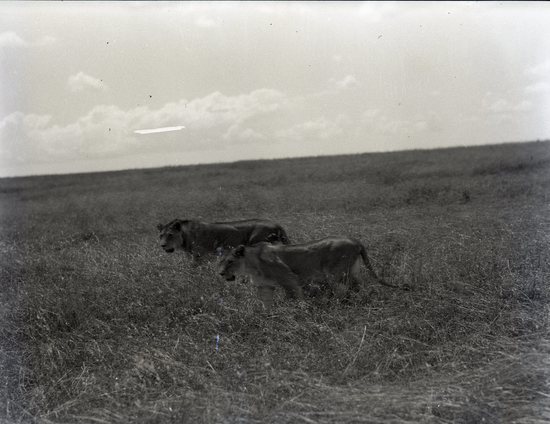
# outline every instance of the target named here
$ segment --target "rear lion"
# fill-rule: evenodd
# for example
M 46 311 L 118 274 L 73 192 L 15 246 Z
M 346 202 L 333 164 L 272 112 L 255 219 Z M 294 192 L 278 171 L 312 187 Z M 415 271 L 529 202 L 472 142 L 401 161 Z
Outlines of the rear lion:
M 231 249 L 240 245 L 250 245 L 261 242 L 289 244 L 289 240 L 285 230 L 278 224 L 270 220 L 252 219 L 236 221 L 208 223 L 196 220 L 187 220 L 175 219 L 165 225 L 158 223 L 160 245 L 168 254 L 180 249 L 187 253 L 197 260 L 201 257 L 217 254 L 225 249 Z

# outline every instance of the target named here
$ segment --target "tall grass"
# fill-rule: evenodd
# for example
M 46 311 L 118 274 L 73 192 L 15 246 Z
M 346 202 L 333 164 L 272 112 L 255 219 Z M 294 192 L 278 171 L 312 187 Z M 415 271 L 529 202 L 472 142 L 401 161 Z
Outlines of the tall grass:
M 548 316 L 550 262 L 548 206 L 550 149 L 548 143 L 524 144 L 320 158 L 294 159 L 93 174 L 0 180 L 0 419 L 9 422 L 273 422 L 282 423 L 403 422 L 547 422 L 550 418 L 550 352 Z M 253 288 L 245 282 L 222 282 L 217 278 L 214 262 L 195 267 L 178 254 L 166 255 L 157 244 L 156 224 L 178 216 L 216 220 L 264 216 L 282 223 L 295 243 L 331 235 L 353 235 L 367 245 L 375 269 L 389 281 L 412 286 L 412 292 L 401 292 L 367 283 L 347 301 L 327 297 L 289 302 L 279 293 L 274 310 L 265 314 Z

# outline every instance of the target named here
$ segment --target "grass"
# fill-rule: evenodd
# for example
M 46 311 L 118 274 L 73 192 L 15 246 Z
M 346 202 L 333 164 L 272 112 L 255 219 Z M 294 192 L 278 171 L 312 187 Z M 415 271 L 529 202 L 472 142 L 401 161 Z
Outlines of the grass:
M 550 221 L 550 144 L 542 142 L 468 148 L 250 162 L 91 174 L 3 179 L 0 183 L 0 422 L 163 423 L 167 422 L 314 423 L 390 422 L 394 423 L 485 422 L 541 423 L 550 421 L 550 335 L 549 331 Z M 274 309 L 266 315 L 253 288 L 243 282 L 220 282 L 212 262 L 196 268 L 180 254 L 166 255 L 157 244 L 156 224 L 181 216 L 218 220 L 259 216 L 271 218 L 284 225 L 293 241 L 300 242 L 331 235 L 349 235 L 365 242 L 375 269 L 389 282 L 412 285 L 413 291 L 401 292 L 368 283 L 347 302 L 325 297 L 300 302 L 285 300 L 280 292 Z

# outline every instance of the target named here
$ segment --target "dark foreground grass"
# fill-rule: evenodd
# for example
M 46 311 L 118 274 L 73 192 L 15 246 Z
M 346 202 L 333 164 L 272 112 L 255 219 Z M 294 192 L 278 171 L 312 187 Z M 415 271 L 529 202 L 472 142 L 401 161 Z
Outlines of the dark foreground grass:
M 550 339 L 549 335 L 550 215 L 549 211 L 550 151 L 548 142 L 487 147 L 243 163 L 98 174 L 1 180 L 0 299 L 0 422 L 163 423 L 167 422 L 222 423 L 487 422 L 541 423 L 550 421 Z M 284 225 L 295 242 L 333 235 L 355 236 L 367 244 L 375 269 L 389 281 L 414 287 L 409 293 L 368 284 L 346 301 L 325 297 L 298 302 L 278 298 L 275 309 L 265 314 L 253 288 L 243 282 L 219 282 L 213 263 L 195 267 L 178 254 L 167 255 L 157 245 L 156 223 L 181 216 L 217 220 L 255 216 L 272 218 Z

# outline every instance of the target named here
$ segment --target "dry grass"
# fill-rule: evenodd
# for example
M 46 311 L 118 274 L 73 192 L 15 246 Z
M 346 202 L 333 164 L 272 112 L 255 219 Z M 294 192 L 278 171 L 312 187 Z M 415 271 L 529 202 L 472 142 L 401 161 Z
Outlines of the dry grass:
M 110 423 L 219 422 L 260 423 L 442 422 L 465 423 L 492 422 L 544 423 L 550 420 L 550 342 L 549 331 L 550 221 L 549 217 L 550 151 L 548 142 L 473 148 L 255 162 L 97 174 L 0 180 L 0 422 L 69 422 Z M 219 282 L 212 263 L 195 268 L 181 255 L 164 253 L 157 245 L 156 223 L 181 216 L 217 220 L 257 216 L 272 218 L 284 225 L 293 241 L 305 241 L 331 234 L 355 236 L 368 245 L 374 266 L 389 281 L 414 287 L 407 293 L 367 284 L 347 302 L 326 297 L 300 302 L 284 300 L 282 294 L 270 315 L 263 312 L 254 289 L 243 282 Z M 215 336 L 221 336 L 217 352 Z

